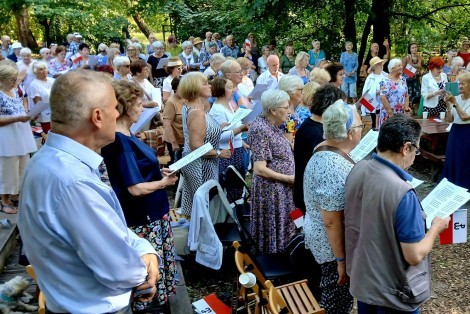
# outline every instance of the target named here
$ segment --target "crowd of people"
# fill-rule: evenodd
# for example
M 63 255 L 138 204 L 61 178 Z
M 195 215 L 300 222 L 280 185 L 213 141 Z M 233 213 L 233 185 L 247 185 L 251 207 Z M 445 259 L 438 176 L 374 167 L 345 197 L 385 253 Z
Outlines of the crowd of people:
M 321 290 L 320 304 L 329 313 L 349 313 L 356 297 L 360 313 L 417 313 L 419 306 L 429 298 L 430 286 L 428 255 L 438 234 L 447 228 L 448 219 L 436 218 L 429 230 L 425 231 L 421 207 L 416 193 L 407 182 L 413 179 L 406 171 L 419 151 L 421 126 L 410 116 L 414 104 L 422 100 L 424 112 L 437 117 L 442 111 L 453 125 L 450 133 L 443 176 L 452 182 L 470 190 L 470 171 L 468 165 L 470 127 L 470 41 L 463 40 L 461 50 L 424 61 L 416 43 L 410 43 L 408 56 L 392 58 L 387 39 L 383 44 L 385 53 L 380 54 L 379 43 L 372 43 L 365 64 L 360 64 L 352 43 L 347 41 L 339 62 L 329 61 L 318 40 L 312 40 L 312 49 L 296 53 L 289 42 L 280 56 L 275 41 L 260 47 L 252 33 L 239 45 L 232 34 L 222 40 L 218 33 L 206 32 L 204 39 L 191 37 L 180 45 L 172 34 L 165 43 L 151 32 L 148 46 L 132 37 L 125 45 L 100 43 L 95 56 L 80 33 L 69 34 L 66 45 L 54 45 L 40 50 L 41 60 L 32 60 L 32 51 L 2 35 L 2 54 L 7 60 L 0 61 L 0 188 L 2 212 L 19 214 L 18 224 L 28 259 L 34 267 L 50 313 L 117 313 L 144 312 L 149 302 L 164 306 L 175 292 L 177 281 L 173 235 L 170 223 L 167 189 L 178 182 L 178 174 L 160 166 L 155 150 L 147 144 L 148 130 L 157 127 L 157 134 L 163 138 L 173 163 L 209 142 L 214 148 L 181 170 L 182 192 L 181 214 L 190 221 L 196 192 L 206 181 L 215 180 L 224 186 L 226 168 L 233 165 L 243 177 L 252 169 L 250 229 L 258 253 L 283 253 L 297 231 L 288 214 L 297 207 L 305 213 L 305 242 L 320 266 Z M 378 147 L 371 159 L 356 164 L 348 155 L 359 143 L 367 114 L 371 117 L 373 129 L 379 130 Z M 160 107 L 160 114 L 138 134 L 129 131 L 145 108 Z M 263 111 L 253 122 L 229 126 L 238 109 L 252 109 L 258 105 Z M 366 73 L 363 94 L 370 94 L 374 111 L 358 105 L 357 87 L 361 71 Z M 45 144 L 38 150 L 29 125 L 33 120 L 41 125 Z M 252 99 L 251 93 L 257 84 L 268 85 L 259 99 Z M 445 91 L 449 82 L 459 84 L 459 96 L 453 96 Z M 33 118 L 27 112 L 44 103 L 50 107 Z M 227 196 L 231 202 L 243 196 L 241 190 Z M 415 75 L 403 72 L 409 64 L 416 70 Z M 153 96 L 156 88 L 161 92 L 161 102 Z M 377 221 L 372 228 L 367 221 Z

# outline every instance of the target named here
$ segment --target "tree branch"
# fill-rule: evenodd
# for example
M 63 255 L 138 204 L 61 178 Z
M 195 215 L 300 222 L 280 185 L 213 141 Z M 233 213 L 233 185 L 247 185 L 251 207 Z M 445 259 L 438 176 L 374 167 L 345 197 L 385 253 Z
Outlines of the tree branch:
M 449 8 L 460 7 L 469 7 L 470 5 L 470 3 L 466 4 L 457 4 L 449 5 L 438 8 L 435 9 L 420 16 L 415 16 L 410 14 L 398 12 L 391 12 L 391 15 L 394 16 L 404 16 L 409 17 L 416 20 L 420 20 L 424 19 L 433 14 L 439 11 L 444 10 Z

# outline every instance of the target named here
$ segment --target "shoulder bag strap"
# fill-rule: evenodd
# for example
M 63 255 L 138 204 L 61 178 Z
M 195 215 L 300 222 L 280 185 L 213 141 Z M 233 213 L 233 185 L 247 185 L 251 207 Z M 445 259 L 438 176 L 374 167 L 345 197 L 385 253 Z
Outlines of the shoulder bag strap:
M 336 147 L 335 147 L 328 145 L 322 145 L 316 147 L 313 152 L 312 155 L 318 152 L 323 151 L 330 151 L 336 153 L 340 155 L 347 160 L 353 164 L 353 165 L 357 163 L 348 155 L 341 150 Z

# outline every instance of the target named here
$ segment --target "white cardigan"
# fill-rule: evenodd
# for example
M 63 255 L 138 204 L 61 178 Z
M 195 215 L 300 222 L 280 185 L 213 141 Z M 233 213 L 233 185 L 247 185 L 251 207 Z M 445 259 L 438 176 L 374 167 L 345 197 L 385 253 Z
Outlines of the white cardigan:
M 222 244 L 218 237 L 214 228 L 213 224 L 225 221 L 228 215 L 232 217 L 233 213 L 229 203 L 221 187 L 216 180 L 209 180 L 198 188 L 194 196 L 188 238 L 188 245 L 191 251 L 196 251 L 196 262 L 207 267 L 217 270 L 221 267 L 222 263 L 223 251 Z M 213 187 L 217 187 L 218 191 L 218 196 L 209 203 L 209 192 Z
M 422 77 L 421 90 L 421 94 L 424 100 L 423 105 L 428 108 L 433 108 L 437 107 L 438 103 L 439 97 L 438 95 L 432 97 L 428 99 L 427 98 L 428 95 L 433 93 L 439 90 L 438 84 L 435 80 L 431 72 L 429 72 Z M 440 79 L 444 84 L 444 88 L 447 81 L 447 76 L 445 73 L 441 73 L 440 75 Z

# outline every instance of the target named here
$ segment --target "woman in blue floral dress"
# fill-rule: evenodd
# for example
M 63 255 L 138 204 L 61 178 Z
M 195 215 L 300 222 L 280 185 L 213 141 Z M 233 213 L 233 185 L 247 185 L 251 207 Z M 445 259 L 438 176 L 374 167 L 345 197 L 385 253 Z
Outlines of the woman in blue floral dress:
M 388 77 L 380 82 L 380 94 L 383 105 L 382 110 L 381 108 L 378 124 L 378 128 L 389 118 L 397 113 L 401 113 L 410 112 L 408 90 L 406 80 L 403 75 L 403 66 L 400 59 L 392 59 L 389 63 L 388 67 L 389 73 Z

